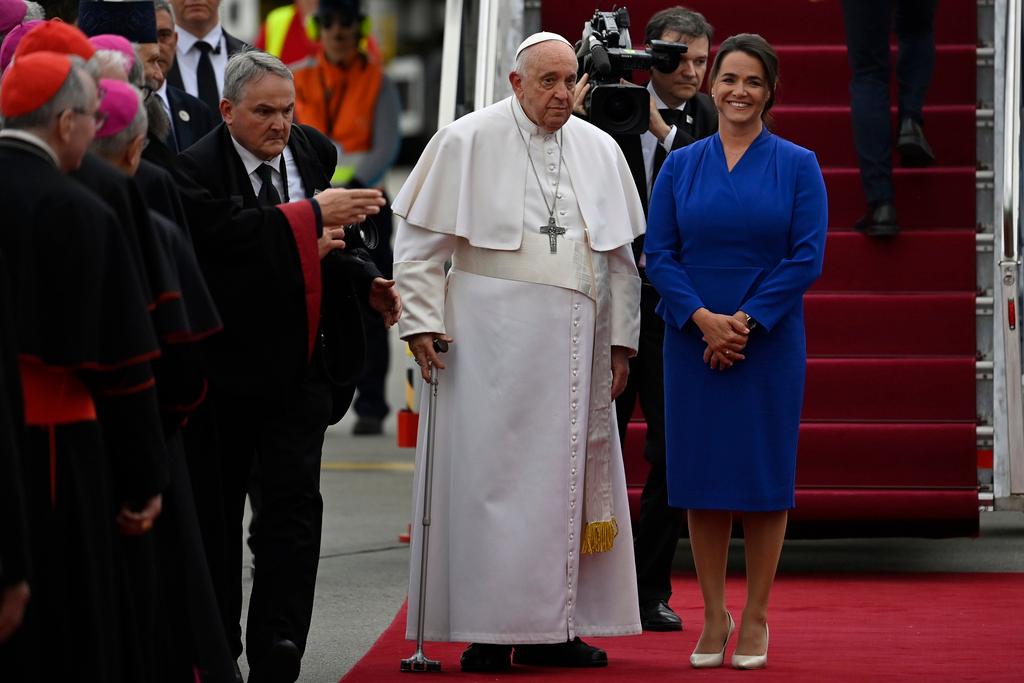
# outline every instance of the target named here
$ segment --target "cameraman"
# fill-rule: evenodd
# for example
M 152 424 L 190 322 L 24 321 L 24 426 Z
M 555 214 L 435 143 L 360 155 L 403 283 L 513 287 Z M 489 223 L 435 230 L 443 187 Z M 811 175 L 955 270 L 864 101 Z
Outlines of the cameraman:
M 638 397 L 647 423 L 644 456 L 652 466 L 641 497 L 639 518 L 636 523 L 635 554 L 642 627 L 651 631 L 673 631 L 683 629 L 682 621 L 668 605 L 671 592 L 670 578 L 675 550 L 682 530 L 683 511 L 668 507 L 665 468 L 664 411 L 664 388 L 662 354 L 664 323 L 654 310 L 661 298 L 645 276 L 642 237 L 632 243 L 643 285 L 641 295 L 641 331 L 638 355 L 631 359 L 627 387 L 617 400 L 619 434 L 625 451 L 626 430 Z M 647 47 L 655 40 L 686 44 L 687 48 L 674 72 L 666 74 L 653 68 L 647 88 L 650 93 L 650 121 L 648 131 L 638 135 L 613 135 L 620 146 L 629 165 L 646 213 L 652 185 L 668 153 L 717 131 L 717 114 L 711 99 L 699 91 L 706 71 L 713 29 L 700 13 L 677 6 L 662 10 L 652 16 L 645 29 Z M 575 99 L 575 113 L 584 114 L 583 106 L 589 87 L 585 74 L 580 80 Z

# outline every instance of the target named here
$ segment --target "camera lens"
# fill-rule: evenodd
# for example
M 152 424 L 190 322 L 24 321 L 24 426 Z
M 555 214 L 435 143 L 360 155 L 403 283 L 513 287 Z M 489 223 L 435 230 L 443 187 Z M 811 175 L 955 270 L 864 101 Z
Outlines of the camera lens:
M 345 240 L 349 248 L 361 248 L 372 249 L 376 248 L 379 242 L 379 236 L 376 227 L 370 223 L 364 223 L 360 224 L 351 224 L 345 226 Z

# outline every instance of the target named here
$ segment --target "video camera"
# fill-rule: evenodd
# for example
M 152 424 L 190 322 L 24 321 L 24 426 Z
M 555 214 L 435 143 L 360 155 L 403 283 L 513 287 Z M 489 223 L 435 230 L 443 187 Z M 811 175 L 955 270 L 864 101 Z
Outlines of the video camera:
M 640 134 L 648 129 L 650 112 L 649 93 L 645 88 L 620 82 L 630 71 L 656 69 L 663 73 L 671 73 L 678 67 L 681 56 L 687 49 L 686 45 L 658 40 L 651 41 L 650 47 L 644 50 L 632 49 L 629 33 L 630 20 L 627 8 L 621 7 L 608 12 L 596 10 L 590 21 L 585 24 L 581 40 L 577 44 L 578 76 L 588 73 L 591 87 L 584 105 L 591 123 L 612 134 Z

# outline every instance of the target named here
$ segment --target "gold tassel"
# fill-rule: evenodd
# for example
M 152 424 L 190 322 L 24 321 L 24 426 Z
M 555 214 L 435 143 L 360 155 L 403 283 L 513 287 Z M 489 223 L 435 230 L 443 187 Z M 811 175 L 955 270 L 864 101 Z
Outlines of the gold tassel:
M 618 533 L 617 521 L 613 518 L 609 521 L 592 522 L 585 525 L 581 546 L 581 554 L 585 555 L 610 551 L 614 544 L 614 540 Z

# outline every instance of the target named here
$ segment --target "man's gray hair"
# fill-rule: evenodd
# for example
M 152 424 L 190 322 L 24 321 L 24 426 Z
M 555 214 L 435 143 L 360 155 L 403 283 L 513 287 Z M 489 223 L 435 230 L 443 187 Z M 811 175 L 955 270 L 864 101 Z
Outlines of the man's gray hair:
M 229 59 L 226 68 L 224 78 L 223 98 L 233 103 L 239 102 L 242 98 L 245 86 L 250 82 L 259 80 L 269 74 L 293 81 L 293 76 L 291 71 L 280 59 L 260 50 L 251 49 L 237 53 Z
M 22 23 L 32 20 L 42 20 L 46 19 L 45 9 L 38 3 L 30 0 L 24 0 L 27 10 L 25 15 L 22 20 Z
M 82 59 L 76 56 L 68 56 L 73 65 L 65 81 L 50 100 L 35 110 L 21 115 L 5 119 L 3 127 L 19 130 L 46 130 L 61 112 L 70 109 L 84 109 L 89 101 L 88 94 L 83 84 L 83 80 L 91 77 L 85 69 L 85 65 Z
M 91 145 L 91 150 L 109 161 L 115 161 L 122 155 L 129 144 L 140 135 L 145 135 L 147 131 L 148 121 L 146 109 L 143 105 L 142 93 L 136 88 L 132 88 L 138 100 L 136 113 L 131 122 L 121 131 L 112 136 L 104 138 L 95 137 Z
M 167 12 L 173 22 L 176 22 L 176 20 L 173 7 L 168 0 L 154 0 L 154 6 L 155 12 L 163 11 Z

